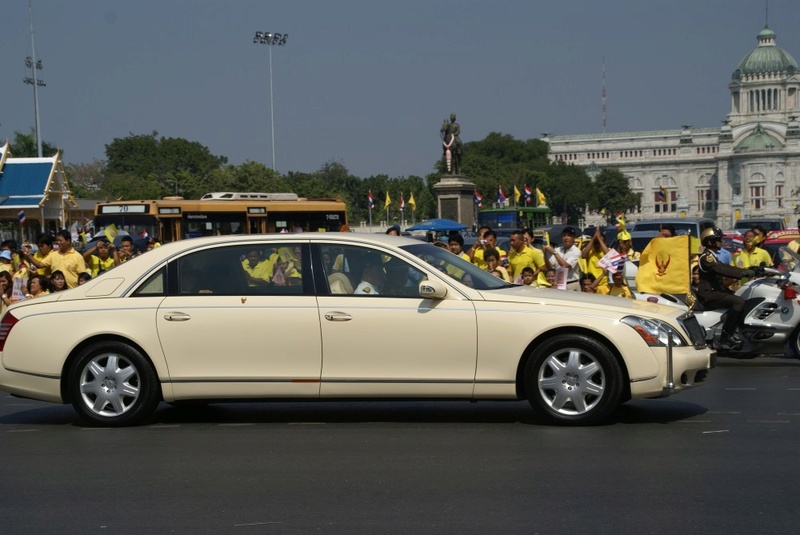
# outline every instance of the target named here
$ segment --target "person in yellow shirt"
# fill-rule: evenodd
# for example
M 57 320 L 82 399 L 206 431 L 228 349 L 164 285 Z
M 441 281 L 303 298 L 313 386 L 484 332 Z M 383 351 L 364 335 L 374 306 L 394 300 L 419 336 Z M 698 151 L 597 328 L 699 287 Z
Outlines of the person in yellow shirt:
M 265 285 L 271 282 L 273 273 L 274 265 L 269 259 L 262 259 L 260 251 L 256 249 L 249 251 L 245 259 L 242 263 L 243 270 L 245 271 L 249 286 L 253 287 Z
M 471 262 L 481 269 L 486 270 L 486 262 L 484 259 L 484 252 L 489 249 L 495 249 L 498 253 L 500 259 L 507 256 L 505 251 L 497 247 L 497 237 L 495 232 L 490 229 L 486 229 L 482 236 L 479 232 L 479 239 L 467 252 Z
M 0 254 L 0 271 L 5 271 L 13 274 L 14 271 L 12 265 L 12 256 L 11 251 L 7 250 L 3 250 Z
M 96 244 L 84 251 L 83 256 L 91 273 L 92 278 L 96 277 L 101 273 L 109 270 L 119 264 L 119 258 L 116 249 L 113 244 L 100 239 Z
M 508 272 L 504 267 L 500 265 L 500 256 L 496 248 L 487 248 L 483 253 L 484 258 L 487 266 L 484 270 L 492 273 L 496 271 L 500 273 L 500 278 L 506 282 L 510 283 L 512 280 Z
M 756 234 L 753 230 L 747 230 L 743 237 L 744 245 L 742 250 L 736 253 L 731 261 L 731 265 L 744 269 L 761 266 L 772 267 L 772 260 L 768 252 L 757 245 L 759 241 Z M 750 280 L 749 278 L 742 278 L 739 282 L 743 284 Z
M 78 273 L 87 271 L 86 265 L 83 256 L 72 247 L 71 235 L 68 230 L 62 230 L 57 235 L 55 242 L 58 247 L 58 251 L 55 255 L 50 255 L 42 261 L 35 259 L 28 250 L 24 249 L 22 254 L 25 260 L 40 269 L 45 268 L 51 269 L 51 273 L 57 271 L 61 271 L 66 281 L 68 288 L 75 288 L 78 284 Z
M 613 285 L 609 286 L 598 286 L 596 293 L 600 294 L 633 299 L 633 294 L 625 283 L 622 271 L 617 271 L 612 276 Z
M 38 250 L 32 257 L 42 263 L 46 263 L 45 259 L 52 255 L 56 254 L 53 248 L 53 238 L 46 234 L 40 234 L 37 238 L 37 244 Z M 48 277 L 52 274 L 48 266 L 43 268 L 38 268 L 37 273 Z
M 471 261 L 469 255 L 463 251 L 464 240 L 460 233 L 454 232 L 449 235 L 448 240 L 448 247 L 450 252 L 458 256 L 467 261 Z
M 608 279 L 604 276 L 606 272 L 599 264 L 599 261 L 608 253 L 609 249 L 605 242 L 600 226 L 597 226 L 591 239 L 587 242 L 582 251 L 582 257 L 585 261 L 585 273 L 593 275 L 591 284 L 596 283 L 593 287 L 596 291 L 597 286 L 608 286 Z M 598 293 L 594 291 L 591 293 Z
M 523 267 L 533 267 L 535 275 L 545 269 L 546 265 L 546 260 L 542 251 L 526 245 L 521 231 L 513 231 L 510 235 L 510 249 L 508 255 L 508 260 L 510 275 L 515 282 L 521 281 Z

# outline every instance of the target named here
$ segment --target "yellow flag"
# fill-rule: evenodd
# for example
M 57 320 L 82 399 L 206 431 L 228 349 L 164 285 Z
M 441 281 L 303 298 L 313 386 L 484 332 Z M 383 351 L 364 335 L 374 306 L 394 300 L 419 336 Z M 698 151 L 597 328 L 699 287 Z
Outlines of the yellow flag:
M 388 209 L 391 204 L 391 200 L 387 190 L 385 203 L 384 208 L 384 210 Z
M 641 254 L 636 279 L 637 291 L 648 293 L 688 294 L 690 290 L 689 245 L 689 235 L 684 235 L 668 238 L 657 237 L 652 239 Z
M 412 211 L 415 211 L 416 209 L 416 203 L 414 199 L 413 193 L 411 193 L 407 203 L 412 209 Z
M 515 203 L 518 203 L 521 197 L 521 192 L 520 192 L 515 183 L 514 188 L 514 199 Z
M 537 187 L 536 189 L 537 201 L 539 205 L 543 205 L 546 206 L 547 204 L 546 198 L 544 194 Z
M 104 230 L 104 235 L 105 235 L 109 242 L 113 243 L 115 238 L 118 234 L 117 228 L 116 228 L 115 224 L 111 223 L 113 224 L 107 226 Z

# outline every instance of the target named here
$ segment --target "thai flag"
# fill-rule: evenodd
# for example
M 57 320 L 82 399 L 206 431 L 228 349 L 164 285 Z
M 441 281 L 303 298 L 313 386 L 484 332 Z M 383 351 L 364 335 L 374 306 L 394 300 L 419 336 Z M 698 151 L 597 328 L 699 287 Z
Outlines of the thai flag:
M 483 197 L 476 189 L 474 192 L 474 201 L 476 205 L 480 208 L 482 207 L 482 203 Z
M 371 189 L 368 193 L 368 206 L 369 210 L 375 209 L 374 208 L 375 204 L 373 195 L 371 191 Z
M 667 201 L 667 191 L 665 187 L 663 186 L 659 186 L 659 188 L 657 192 L 656 193 L 656 202 L 662 202 L 662 203 Z
M 25 223 L 26 219 L 26 218 L 24 210 L 19 210 L 17 216 L 18 216 L 19 224 L 22 225 Z
M 399 206 L 400 210 L 403 210 L 405 206 L 405 203 L 404 198 L 402 192 L 400 195 L 400 199 Z
M 524 192 L 524 196 L 525 202 L 526 204 L 532 201 L 532 195 L 533 191 L 529 186 L 525 185 L 523 190 Z
M 505 204 L 507 198 L 502 189 L 502 185 L 498 187 L 498 191 L 497 202 L 500 204 Z

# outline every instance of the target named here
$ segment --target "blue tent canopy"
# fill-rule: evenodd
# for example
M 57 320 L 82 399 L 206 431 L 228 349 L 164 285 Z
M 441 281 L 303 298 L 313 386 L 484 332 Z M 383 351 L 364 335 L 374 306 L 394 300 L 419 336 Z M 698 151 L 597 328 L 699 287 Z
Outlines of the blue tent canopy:
M 430 231 L 434 232 L 457 231 L 466 230 L 468 226 L 453 220 L 437 218 L 423 221 L 405 229 L 408 231 Z

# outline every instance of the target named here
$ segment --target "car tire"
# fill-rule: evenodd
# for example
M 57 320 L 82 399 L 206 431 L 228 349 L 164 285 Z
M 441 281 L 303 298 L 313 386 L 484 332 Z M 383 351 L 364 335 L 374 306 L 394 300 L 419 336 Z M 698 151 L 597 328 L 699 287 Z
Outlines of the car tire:
M 800 359 L 800 326 L 798 326 L 792 333 L 789 338 L 788 342 L 789 350 L 790 355 L 794 358 Z
M 88 347 L 78 356 L 70 370 L 68 381 L 68 390 L 72 404 L 82 419 L 92 425 L 113 427 L 133 425 L 139 423 L 153 414 L 160 400 L 160 386 L 155 370 L 148 360 L 137 350 L 129 345 L 118 342 L 105 342 Z
M 618 361 L 606 345 L 589 336 L 583 335 L 559 335 L 548 340 L 536 348 L 527 363 L 525 371 L 525 388 L 528 399 L 537 417 L 545 422 L 562 425 L 592 425 L 604 422 L 620 404 L 623 393 L 623 375 Z

